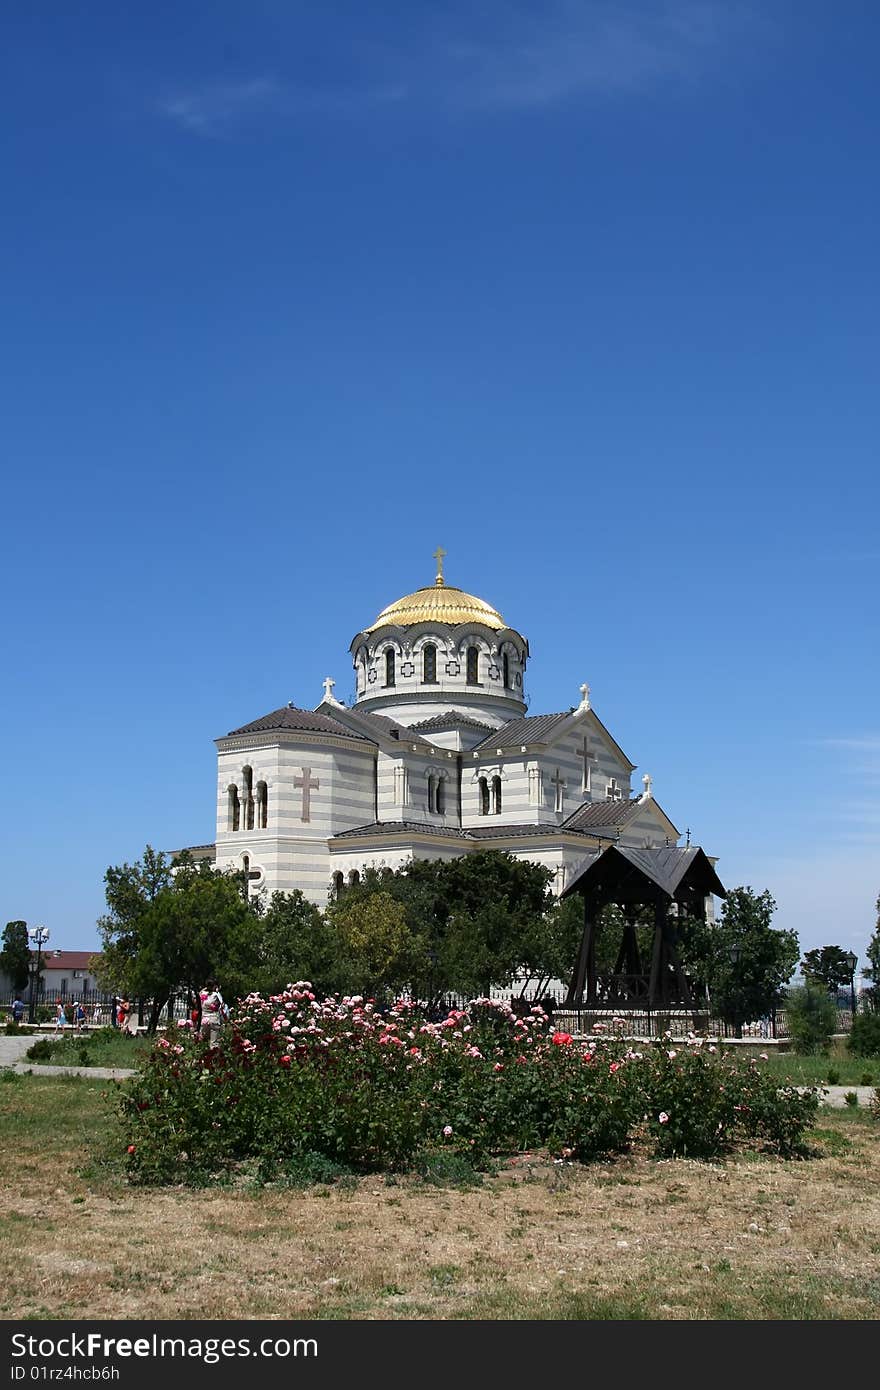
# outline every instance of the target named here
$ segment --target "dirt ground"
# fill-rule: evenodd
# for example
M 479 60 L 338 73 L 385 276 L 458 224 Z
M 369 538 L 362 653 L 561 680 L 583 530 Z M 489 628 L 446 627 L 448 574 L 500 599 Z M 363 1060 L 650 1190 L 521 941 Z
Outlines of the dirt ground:
M 0 1088 L 0 1113 L 4 1136 L 0 1164 L 0 1316 L 12 1318 L 338 1318 L 403 1319 L 516 1318 L 876 1318 L 880 1312 L 880 1125 L 863 1112 L 822 1112 L 813 1140 L 817 1156 L 800 1162 L 748 1155 L 717 1165 L 634 1156 L 587 1168 L 556 1164 L 539 1155 L 519 1156 L 472 1189 L 434 1187 L 417 1179 L 367 1177 L 309 1189 L 134 1189 L 93 1161 L 112 1130 L 106 1082 L 24 1077 Z

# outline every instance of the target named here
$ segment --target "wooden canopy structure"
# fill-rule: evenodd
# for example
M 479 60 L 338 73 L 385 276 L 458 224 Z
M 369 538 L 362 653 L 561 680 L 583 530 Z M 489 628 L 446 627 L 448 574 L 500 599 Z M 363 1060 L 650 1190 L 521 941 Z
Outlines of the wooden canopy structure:
M 565 889 L 561 896 L 581 895 L 584 906 L 584 933 L 564 1007 L 609 1006 L 620 1009 L 676 1007 L 692 1008 L 693 1001 L 677 948 L 677 917 L 705 918 L 708 896 L 727 896 L 710 861 L 701 848 L 629 848 L 618 844 L 597 852 Z M 604 907 L 617 904 L 624 916 L 624 927 L 613 974 L 600 980 L 597 974 L 595 952 L 598 917 Z M 653 909 L 654 927 L 650 964 L 647 970 L 641 958 L 636 927 L 640 908 Z

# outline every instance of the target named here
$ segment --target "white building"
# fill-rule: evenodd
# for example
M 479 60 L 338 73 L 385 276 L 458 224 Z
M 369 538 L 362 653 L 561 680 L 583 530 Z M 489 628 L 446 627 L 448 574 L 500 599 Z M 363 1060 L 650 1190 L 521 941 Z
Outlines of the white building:
M 615 843 L 636 847 L 676 844 L 679 832 L 653 797 L 649 776 L 633 796 L 634 766 L 592 708 L 588 685 L 581 686 L 579 704 L 556 713 L 529 715 L 524 697 L 529 642 L 488 603 L 444 582 L 439 550 L 436 582 L 392 603 L 352 640 L 350 650 L 356 677 L 356 700 L 350 709 L 333 697 L 334 680 L 324 679 L 324 697 L 313 711 L 287 704 L 218 738 L 216 865 L 247 871 L 253 892 L 299 889 L 318 906 L 370 866 L 395 869 L 413 858 L 450 858 L 491 846 L 549 867 L 557 895 L 598 849 Z M 201 846 L 196 855 L 209 857 L 213 847 Z

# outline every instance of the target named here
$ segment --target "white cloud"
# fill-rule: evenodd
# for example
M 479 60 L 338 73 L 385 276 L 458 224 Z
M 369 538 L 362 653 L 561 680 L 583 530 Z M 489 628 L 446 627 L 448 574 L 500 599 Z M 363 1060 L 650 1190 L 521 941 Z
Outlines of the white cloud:
M 288 120 L 309 112 L 342 117 L 401 102 L 450 111 L 541 109 L 586 95 L 604 96 L 647 89 L 662 81 L 691 79 L 728 50 L 738 33 L 758 26 L 751 7 L 733 9 L 721 0 L 521 0 L 469 0 L 459 6 L 417 13 L 409 29 L 391 40 L 373 30 L 367 38 L 345 29 L 333 30 L 332 39 L 340 58 L 339 77 L 317 86 L 265 76 L 234 82 L 201 82 L 166 95 L 159 103 L 160 112 L 194 135 L 217 136 L 262 113 Z M 276 68 L 284 61 L 283 44 L 272 57 Z
M 218 135 L 231 126 L 255 114 L 277 107 L 282 97 L 282 87 L 274 78 L 260 77 L 233 83 L 199 85 L 163 98 L 158 105 L 162 113 L 192 133 L 204 136 Z

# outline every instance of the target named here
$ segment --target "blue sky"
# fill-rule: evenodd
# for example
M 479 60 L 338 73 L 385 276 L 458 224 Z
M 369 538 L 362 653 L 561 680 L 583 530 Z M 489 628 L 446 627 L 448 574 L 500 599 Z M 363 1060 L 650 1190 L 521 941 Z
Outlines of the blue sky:
M 864 956 L 880 884 L 878 657 L 878 88 L 880 10 L 858 0 L 633 3 L 580 0 L 359 3 L 59 4 L 7 12 L 2 70 L 4 487 L 2 720 L 6 735 L 0 919 L 47 923 L 59 947 L 93 947 L 106 867 L 157 848 L 213 839 L 215 737 L 289 700 L 314 707 L 327 673 L 350 695 L 349 639 L 391 599 L 432 579 L 431 551 L 445 545 L 448 579 L 490 600 L 531 640 L 531 711 L 566 709 L 588 679 L 596 708 L 677 824 L 718 858 L 723 882 L 769 888 L 805 948 L 836 941 Z

